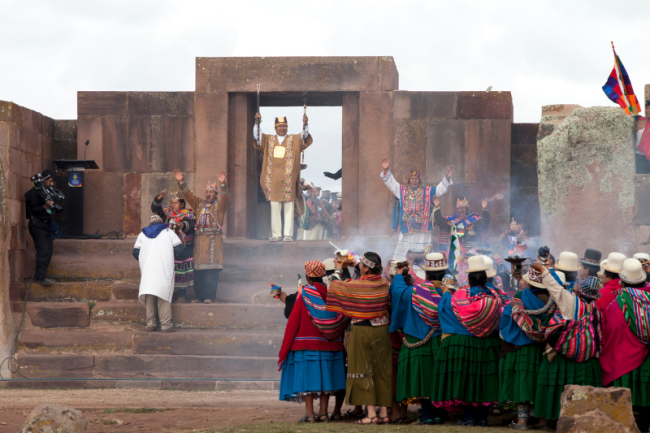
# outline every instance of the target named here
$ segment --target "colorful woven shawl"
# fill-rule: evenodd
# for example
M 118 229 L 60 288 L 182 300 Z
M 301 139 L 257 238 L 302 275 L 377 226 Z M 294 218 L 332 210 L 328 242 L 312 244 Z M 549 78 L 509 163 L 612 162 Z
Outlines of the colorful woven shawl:
M 469 288 L 461 288 L 453 295 L 451 303 L 453 312 L 463 326 L 473 335 L 480 338 L 486 337 L 498 329 L 502 311 L 502 301 L 497 291 L 489 287 L 483 287 L 490 292 L 483 291 L 473 296 Z
M 349 317 L 363 320 L 376 318 L 384 316 L 388 314 L 389 302 L 389 284 L 387 280 L 380 275 L 364 275 L 358 280 L 338 281 L 334 281 L 330 284 L 327 299 L 327 311 L 337 312 Z
M 554 302 L 546 312 L 538 315 L 531 315 L 527 314 L 525 306 L 521 298 L 522 292 L 520 291 L 515 294 L 511 304 L 512 312 L 512 318 L 525 334 L 532 340 L 536 342 L 541 342 L 545 341 L 545 331 L 557 308 L 556 304 Z
M 402 207 L 401 218 L 402 224 L 407 230 L 403 233 L 426 232 L 431 230 L 430 224 L 431 214 L 431 204 L 432 196 L 435 195 L 435 188 L 429 187 L 420 187 L 414 190 L 409 185 L 400 185 L 400 191 Z
M 326 310 L 326 303 L 322 298 L 316 287 L 312 286 L 303 286 L 302 291 L 302 297 L 308 313 L 314 325 L 323 335 L 326 339 L 331 340 L 339 338 L 347 326 L 349 319 L 342 314 L 329 311 Z
M 583 362 L 600 356 L 602 337 L 602 318 L 595 302 L 588 302 L 575 295 L 576 302 L 574 319 L 566 320 L 558 309 L 549 322 L 545 333 L 546 341 L 558 352 L 568 358 L 577 362 Z
M 438 312 L 438 305 L 441 300 L 441 296 L 433 284 L 427 281 L 422 283 L 423 284 L 413 286 L 412 299 L 412 304 L 414 309 L 417 313 L 424 321 L 428 325 L 436 331 L 441 331 L 441 327 Z
M 457 226 L 461 222 L 463 222 L 464 228 L 463 233 L 473 228 L 476 231 L 482 245 L 487 246 L 489 245 L 489 232 L 486 228 L 480 227 L 478 228 L 473 225 L 477 223 L 482 219 L 482 215 L 472 212 L 464 217 L 459 216 L 458 214 L 451 216 L 445 217 L 449 224 L 439 227 L 439 247 L 438 251 L 448 251 L 451 237 L 451 225 Z
M 619 292 L 616 300 L 620 308 L 631 331 L 636 335 L 640 342 L 647 345 L 650 344 L 650 292 L 636 288 L 626 287 Z

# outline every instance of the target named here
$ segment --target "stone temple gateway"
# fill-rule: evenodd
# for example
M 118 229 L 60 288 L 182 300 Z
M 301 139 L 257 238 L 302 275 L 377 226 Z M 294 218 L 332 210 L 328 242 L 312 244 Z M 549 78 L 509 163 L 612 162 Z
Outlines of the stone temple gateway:
M 561 105 L 545 107 L 541 123 L 513 124 L 513 103 L 510 91 L 428 92 L 399 90 L 399 72 L 392 57 L 321 57 L 257 58 L 197 58 L 195 91 L 167 92 L 77 92 L 77 120 L 56 120 L 13 103 L 0 101 L 0 234 L 4 247 L 0 254 L 0 357 L 12 339 L 14 322 L 18 325 L 29 278 L 34 270 L 34 249 L 24 216 L 24 194 L 30 187 L 29 176 L 51 166 L 54 159 L 93 158 L 100 168 L 84 173 L 85 233 L 124 231 L 131 237 L 149 222 L 151 199 L 163 189 L 177 189 L 170 172 L 177 167 L 185 173 L 190 188 L 199 190 L 221 170 L 227 170 L 231 199 L 226 221 L 225 261 L 215 305 L 173 305 L 173 320 L 182 330 L 168 335 L 143 332 L 144 308 L 136 301 L 139 270 L 131 252 L 135 237 L 119 240 L 56 240 L 50 273 L 58 282 L 49 288 L 32 285 L 17 357 L 22 373 L 29 378 L 159 378 L 161 388 L 193 386 L 163 379 L 221 378 L 278 379 L 276 360 L 286 320 L 279 305 L 268 298 L 269 282 L 276 282 L 291 292 L 305 259 L 324 258 L 333 251 L 326 240 L 279 245 L 257 240 L 258 212 L 258 157 L 252 135 L 257 83 L 261 85 L 261 106 L 301 106 L 306 91 L 309 106 L 342 106 L 343 231 L 342 248 L 353 241 L 388 257 L 397 238 L 389 238 L 393 198 L 379 177 L 381 157 L 388 156 L 395 178 L 405 183 L 410 169 L 419 169 L 426 185 L 437 185 L 448 165 L 455 164 L 454 185 L 442 201 L 443 213 L 453 212 L 457 197 L 468 197 L 471 209 L 479 209 L 481 198 L 502 194 L 504 198 L 490 203 L 492 238 L 498 237 L 512 217 L 529 223 L 531 235 L 594 213 L 592 208 L 576 206 L 584 191 L 605 193 L 602 203 L 618 202 L 621 206 L 608 208 L 608 218 L 587 218 L 591 223 L 620 219 L 634 226 L 621 231 L 627 254 L 646 249 L 650 224 L 642 210 L 650 207 L 647 175 L 634 174 L 633 127 L 625 118 L 609 113 L 616 126 L 603 137 L 576 138 L 572 131 L 582 121 L 582 132 L 605 115 L 579 112 L 562 126 L 575 107 Z M 583 251 L 595 237 L 580 236 L 569 246 L 567 237 L 549 237 L 550 247 Z M 625 149 L 611 164 L 602 157 L 613 148 Z M 580 181 L 567 181 L 563 173 L 583 169 Z M 594 163 L 572 164 L 586 152 Z M 63 172 L 56 183 L 65 191 L 67 176 Z M 220 387 L 219 383 L 201 382 L 201 387 Z M 626 193 L 619 197 L 618 185 L 623 185 Z M 574 223 L 567 226 L 580 232 L 581 226 Z M 65 217 L 59 214 L 59 223 L 65 228 Z M 629 172 L 618 177 L 621 166 Z

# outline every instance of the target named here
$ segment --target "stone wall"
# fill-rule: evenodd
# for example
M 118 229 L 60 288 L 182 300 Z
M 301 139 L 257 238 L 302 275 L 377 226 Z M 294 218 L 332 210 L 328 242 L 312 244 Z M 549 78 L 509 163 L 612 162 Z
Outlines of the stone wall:
M 528 236 L 538 236 L 540 232 L 540 217 L 538 193 L 537 154 L 537 136 L 540 124 L 534 123 L 528 124 L 513 124 L 511 138 L 511 166 L 510 189 L 510 203 L 511 215 L 518 223 L 528 223 Z
M 557 105 L 543 108 L 537 144 L 542 243 L 548 244 L 556 256 L 563 249 L 581 254 L 587 248 L 598 248 L 605 254 L 617 250 L 629 256 L 638 250 L 637 232 L 645 229 L 635 227 L 635 221 L 642 221 L 642 215 L 637 216 L 635 193 L 643 194 L 643 185 L 635 186 L 634 119 L 626 115 L 622 109 L 613 107 L 601 107 L 581 108 L 577 106 Z
M 498 235 L 506 225 L 510 217 L 511 131 L 513 112 L 511 92 L 416 92 L 394 91 L 392 110 L 392 140 L 390 152 L 392 172 L 400 183 L 407 183 L 410 169 L 420 170 L 425 185 L 436 186 L 442 179 L 446 169 L 451 163 L 457 167 L 453 178 L 454 184 L 450 192 L 443 197 L 441 205 L 443 214 L 454 215 L 457 198 L 468 197 L 471 210 L 480 211 L 482 198 L 503 194 L 503 199 L 493 201 L 488 208 L 492 216 L 491 229 L 493 235 Z M 381 167 L 379 161 L 381 155 L 376 153 L 369 156 L 373 165 L 372 175 L 378 178 Z M 388 207 L 392 212 L 392 197 L 384 192 L 382 199 L 388 202 Z

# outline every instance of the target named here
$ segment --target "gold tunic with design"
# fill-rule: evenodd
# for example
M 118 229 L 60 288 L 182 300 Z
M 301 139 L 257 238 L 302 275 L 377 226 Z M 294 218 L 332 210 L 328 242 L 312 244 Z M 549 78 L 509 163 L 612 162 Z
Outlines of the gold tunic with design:
M 262 134 L 261 145 L 254 141 L 255 148 L 263 152 L 263 162 L 260 183 L 268 201 L 281 202 L 292 202 L 296 197 L 300 172 L 300 153 L 314 142 L 310 134 L 305 141 L 300 134 L 287 135 L 282 142 L 278 144 L 278 137 L 274 135 Z

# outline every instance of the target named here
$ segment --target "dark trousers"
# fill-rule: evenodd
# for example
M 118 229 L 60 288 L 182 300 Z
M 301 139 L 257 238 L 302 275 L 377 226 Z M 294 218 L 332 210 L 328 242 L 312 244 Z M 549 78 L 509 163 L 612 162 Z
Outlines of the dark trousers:
M 50 234 L 50 227 L 49 222 L 38 220 L 34 220 L 35 224 L 32 223 L 32 221 L 28 224 L 29 232 L 33 239 L 36 250 L 36 270 L 33 278 L 38 281 L 43 280 L 47 275 L 47 271 L 53 252 L 53 241 Z
M 202 303 L 205 299 L 216 300 L 216 295 L 221 269 L 211 269 L 207 270 L 194 270 L 194 289 L 196 297 Z

